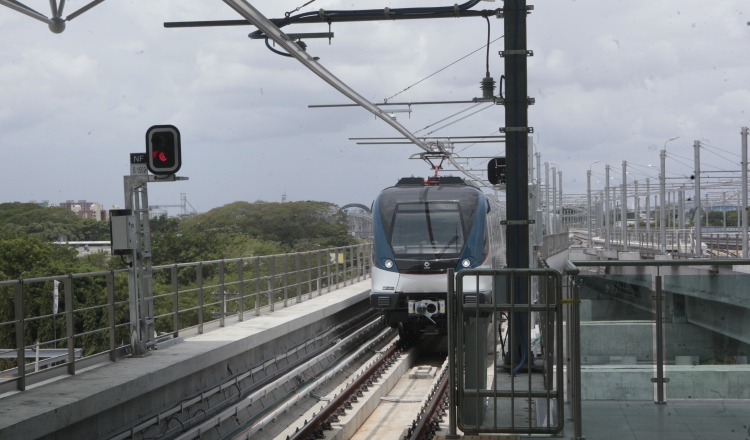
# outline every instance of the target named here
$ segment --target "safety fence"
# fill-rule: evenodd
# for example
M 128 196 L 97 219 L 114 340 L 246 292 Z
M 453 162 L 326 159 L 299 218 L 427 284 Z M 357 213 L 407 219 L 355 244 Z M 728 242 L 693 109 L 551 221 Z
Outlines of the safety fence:
M 692 228 L 683 230 L 669 230 L 665 232 L 665 252 L 676 258 L 692 258 L 698 256 L 714 258 L 737 258 L 741 256 L 743 246 L 742 233 L 734 232 L 708 233 L 702 232 L 699 252 L 695 232 Z M 609 247 L 614 250 L 622 250 L 639 251 L 644 255 L 650 255 L 661 254 L 661 234 L 657 231 L 628 231 L 625 235 L 620 231 L 613 231 L 610 236 Z M 606 247 L 606 238 L 601 236 L 594 239 L 594 245 Z
M 0 394 L 16 390 L 23 390 L 29 385 L 63 375 L 72 375 L 84 368 L 123 357 L 129 354 L 131 328 L 127 269 L 4 281 L 0 282 L 0 348 L 0 362 L 4 363 L 0 372 Z M 358 245 L 298 253 L 165 265 L 152 267 L 153 296 L 145 297 L 143 301 L 153 301 L 156 344 L 165 344 L 172 339 L 205 332 L 298 303 L 369 278 L 371 243 Z
M 569 381 L 574 381 L 572 375 L 580 366 L 575 355 L 568 357 L 569 365 L 565 366 L 563 352 L 565 335 L 571 341 L 578 341 L 575 325 L 564 327 L 564 312 L 568 313 L 569 323 L 576 320 L 577 302 L 564 297 L 565 278 L 555 268 L 535 269 L 490 269 L 464 270 L 455 275 L 455 284 L 449 280 L 448 305 L 449 326 L 450 405 L 449 435 L 455 434 L 457 428 L 468 434 L 497 434 L 554 435 L 563 431 L 565 418 L 563 409 L 566 369 Z M 476 292 L 477 286 L 489 284 L 479 280 L 485 277 L 491 277 L 492 291 L 485 295 Z
M 543 243 L 539 251 L 540 255 L 545 258 L 555 255 L 568 249 L 570 245 L 570 235 L 566 230 L 566 232 L 550 235 L 543 236 Z

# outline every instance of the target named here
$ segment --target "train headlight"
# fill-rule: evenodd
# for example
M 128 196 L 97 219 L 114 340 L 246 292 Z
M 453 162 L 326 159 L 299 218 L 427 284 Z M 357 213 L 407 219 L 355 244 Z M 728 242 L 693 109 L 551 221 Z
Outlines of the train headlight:
M 465 268 L 469 268 L 471 265 L 471 261 L 468 259 L 464 259 L 463 261 L 462 259 L 461 265 Z
M 385 259 L 384 265 L 387 269 L 391 269 L 392 268 L 394 264 L 392 260 L 387 259 L 386 261 Z

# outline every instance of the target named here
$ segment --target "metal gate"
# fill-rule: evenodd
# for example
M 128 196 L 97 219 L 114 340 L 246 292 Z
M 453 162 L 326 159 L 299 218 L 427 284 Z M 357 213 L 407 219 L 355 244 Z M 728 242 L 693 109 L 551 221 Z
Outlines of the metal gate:
M 556 269 L 486 269 L 464 270 L 455 275 L 449 271 L 448 307 L 449 357 L 451 384 L 450 393 L 450 433 L 454 435 L 456 426 L 467 434 L 499 433 L 512 434 L 556 434 L 562 431 L 564 422 L 563 409 L 564 396 L 563 319 L 562 275 Z M 481 287 L 491 284 L 483 277 L 491 277 L 492 292 L 482 292 Z

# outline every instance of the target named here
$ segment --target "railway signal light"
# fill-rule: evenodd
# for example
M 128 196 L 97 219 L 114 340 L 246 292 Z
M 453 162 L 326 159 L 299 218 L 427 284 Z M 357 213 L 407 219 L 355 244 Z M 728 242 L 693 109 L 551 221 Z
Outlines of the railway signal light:
M 156 175 L 173 175 L 181 168 L 181 153 L 180 132 L 175 126 L 169 125 L 157 125 L 149 128 L 146 133 L 146 149 L 147 157 L 146 164 L 149 171 Z
M 496 185 L 500 184 L 502 185 L 506 184 L 506 157 L 497 157 L 490 160 L 488 164 L 488 179 L 491 184 Z

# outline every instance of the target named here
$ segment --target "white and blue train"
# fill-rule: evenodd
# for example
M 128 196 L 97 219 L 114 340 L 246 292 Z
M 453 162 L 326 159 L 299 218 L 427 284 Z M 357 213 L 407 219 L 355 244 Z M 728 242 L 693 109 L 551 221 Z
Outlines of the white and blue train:
M 505 247 L 504 226 L 500 225 L 505 215 L 504 209 L 494 196 L 487 195 L 458 177 L 435 177 L 426 180 L 421 178 L 403 178 L 396 185 L 382 191 L 373 204 L 373 250 L 371 306 L 382 310 L 389 325 L 398 328 L 402 334 L 414 334 L 427 325 L 433 325 L 442 330 L 446 328 L 445 302 L 448 284 L 447 272 L 451 267 L 457 271 L 472 268 L 499 268 L 505 266 Z M 492 301 L 491 277 L 481 277 L 478 286 L 475 278 L 467 277 L 464 282 L 464 301 L 486 303 Z

